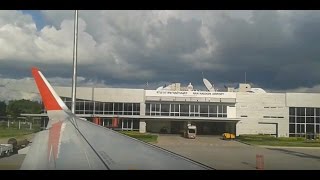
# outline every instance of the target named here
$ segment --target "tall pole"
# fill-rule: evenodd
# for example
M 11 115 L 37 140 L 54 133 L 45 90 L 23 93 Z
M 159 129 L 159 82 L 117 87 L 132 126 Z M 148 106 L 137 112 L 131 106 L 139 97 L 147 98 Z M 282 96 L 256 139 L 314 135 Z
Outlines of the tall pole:
M 73 58 L 73 71 L 72 88 L 72 101 L 71 112 L 75 114 L 76 96 L 76 91 L 77 73 L 77 49 L 78 31 L 78 10 L 75 10 L 75 14 L 74 19 L 75 17 L 74 24 L 74 41 Z
M 245 73 L 245 85 L 246 83 L 246 71 Z

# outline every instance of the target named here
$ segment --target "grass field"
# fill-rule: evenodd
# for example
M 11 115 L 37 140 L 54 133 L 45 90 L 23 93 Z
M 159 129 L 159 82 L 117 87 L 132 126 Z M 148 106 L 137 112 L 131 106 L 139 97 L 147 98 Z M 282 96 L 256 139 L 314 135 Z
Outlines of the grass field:
M 18 125 L 17 123 L 12 124 L 11 123 L 9 128 L 7 127 L 7 123 L 1 123 L 0 130 L 0 143 L 7 143 L 8 139 L 11 138 L 15 138 L 18 140 L 26 139 L 31 140 L 29 139 L 33 137 L 33 134 L 39 131 L 40 131 L 40 125 L 34 124 L 36 125 L 33 125 L 31 130 L 29 129 L 30 127 L 30 125 L 24 124 L 21 123 L 20 128 L 19 130 Z
M 265 135 L 240 135 L 237 139 L 242 142 L 253 145 L 257 145 L 276 146 L 281 146 L 300 147 L 320 147 L 320 141 L 319 139 L 315 140 L 306 140 L 305 138 L 289 137 L 281 137 L 277 138 L 273 136 Z
M 0 138 L 11 137 L 16 137 L 25 135 L 34 133 L 36 131 L 32 130 L 25 130 L 19 129 L 21 130 L 17 129 L 0 129 Z
M 145 142 L 152 143 L 156 143 L 157 141 L 158 136 L 156 135 L 154 135 L 146 133 L 140 133 L 136 131 L 117 131 L 119 132 L 126 135 L 137 139 Z

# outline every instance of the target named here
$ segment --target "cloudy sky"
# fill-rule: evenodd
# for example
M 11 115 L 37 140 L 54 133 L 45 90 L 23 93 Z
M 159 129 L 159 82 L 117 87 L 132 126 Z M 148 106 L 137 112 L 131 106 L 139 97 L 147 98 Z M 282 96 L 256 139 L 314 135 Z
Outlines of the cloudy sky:
M 79 11 L 78 71 L 78 82 L 79 86 L 146 88 L 146 81 L 151 89 L 174 82 L 180 82 L 185 86 L 190 82 L 198 89 L 204 89 L 202 81 L 202 74 L 219 88 L 223 89 L 224 85 L 235 86 L 240 82 L 244 82 L 244 74 L 247 73 L 247 79 L 253 86 L 276 92 L 286 91 L 295 92 L 320 92 L 320 11 L 170 11 Z M 74 11 L 0 11 L 0 100 L 20 98 L 36 98 L 36 92 L 30 70 L 32 66 L 38 66 L 53 85 L 71 86 L 72 67 Z

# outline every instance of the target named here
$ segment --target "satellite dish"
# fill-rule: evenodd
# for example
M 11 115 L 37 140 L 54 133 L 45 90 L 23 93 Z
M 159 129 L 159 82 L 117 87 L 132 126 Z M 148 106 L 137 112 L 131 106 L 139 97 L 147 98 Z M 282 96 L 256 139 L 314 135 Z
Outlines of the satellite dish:
M 266 93 L 266 91 L 264 89 L 260 88 L 251 88 L 251 91 L 254 93 Z
M 163 86 L 161 86 L 156 89 L 158 91 L 163 89 Z
M 215 90 L 212 84 L 205 78 L 203 78 L 203 82 L 206 87 L 208 91 L 212 92 L 216 91 Z

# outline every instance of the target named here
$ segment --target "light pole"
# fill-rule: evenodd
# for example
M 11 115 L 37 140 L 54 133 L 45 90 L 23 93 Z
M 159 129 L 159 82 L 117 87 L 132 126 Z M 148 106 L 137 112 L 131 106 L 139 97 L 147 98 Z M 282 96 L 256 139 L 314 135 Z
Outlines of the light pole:
M 77 50 L 78 32 L 78 10 L 75 10 L 75 12 L 74 19 L 75 17 L 74 24 L 74 41 L 73 58 L 73 71 L 72 88 L 72 101 L 71 112 L 75 114 L 76 96 L 76 90 L 77 72 Z

